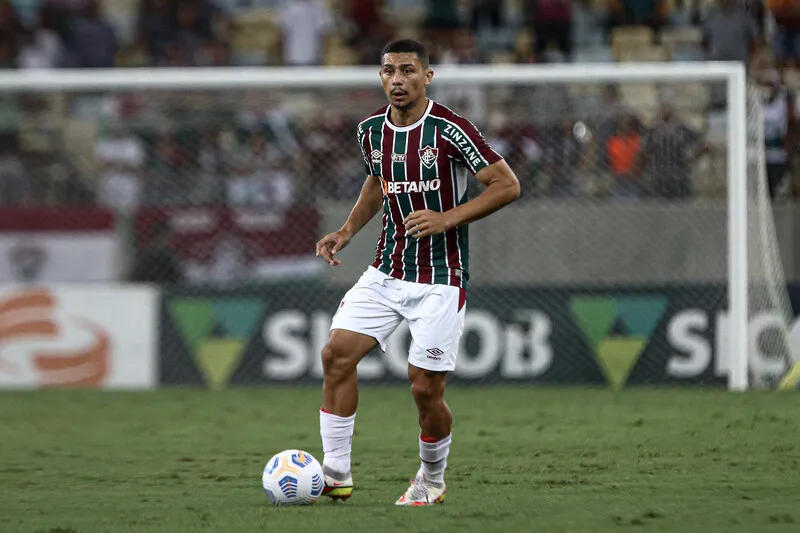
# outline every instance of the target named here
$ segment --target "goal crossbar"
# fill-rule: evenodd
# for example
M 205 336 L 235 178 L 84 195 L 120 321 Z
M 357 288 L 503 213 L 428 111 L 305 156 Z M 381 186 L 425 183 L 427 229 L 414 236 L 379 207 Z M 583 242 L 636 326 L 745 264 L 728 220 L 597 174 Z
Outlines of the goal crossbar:
M 378 69 L 374 67 L 279 67 L 269 68 L 247 67 L 222 67 L 218 68 L 162 68 L 31 70 L 0 73 L 0 92 L 17 91 L 98 91 L 144 89 L 150 90 L 167 89 L 171 90 L 202 89 L 206 90 L 267 88 L 271 87 L 332 88 L 364 86 L 377 79 Z M 659 63 L 536 65 L 443 66 L 435 68 L 436 81 L 481 85 L 504 83 L 512 84 L 545 83 L 614 82 L 667 82 L 732 81 L 738 76 L 744 76 L 744 66 L 735 63 L 709 62 L 676 63 Z

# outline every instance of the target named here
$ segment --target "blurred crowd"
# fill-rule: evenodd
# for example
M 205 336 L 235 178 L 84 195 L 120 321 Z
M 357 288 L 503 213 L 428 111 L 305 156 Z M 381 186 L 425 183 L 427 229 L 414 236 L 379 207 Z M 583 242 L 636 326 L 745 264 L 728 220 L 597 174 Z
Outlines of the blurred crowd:
M 718 60 L 743 62 L 764 98 L 768 187 L 774 198 L 795 197 L 797 90 L 800 86 L 800 0 L 591 0 L 0 0 L 0 69 L 313 65 L 376 65 L 381 47 L 397 35 L 420 38 L 429 46 L 434 69 L 460 64 Z M 256 205 L 279 210 L 320 200 L 355 198 L 364 175 L 353 131 L 359 118 L 384 102 L 376 81 L 374 89 L 335 91 L 161 92 L 114 94 L 0 94 L 0 204 L 99 203 L 127 213 L 141 206 L 229 204 Z M 589 84 L 510 87 L 433 86 L 433 97 L 474 121 L 522 178 L 524 198 L 662 198 L 674 200 L 725 194 L 725 89 L 706 83 L 614 85 Z

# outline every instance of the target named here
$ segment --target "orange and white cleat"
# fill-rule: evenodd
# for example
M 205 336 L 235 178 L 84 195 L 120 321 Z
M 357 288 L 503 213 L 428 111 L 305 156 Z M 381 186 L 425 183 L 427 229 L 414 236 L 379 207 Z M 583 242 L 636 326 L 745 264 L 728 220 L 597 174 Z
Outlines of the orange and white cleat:
M 353 489 L 353 481 L 350 473 L 341 473 L 334 470 L 325 465 L 322 465 L 324 477 L 324 485 L 322 495 L 327 496 L 334 500 L 346 500 L 352 495 Z
M 409 487 L 406 491 L 396 502 L 396 506 L 428 506 L 436 504 L 443 503 L 446 491 L 446 485 L 443 483 L 439 484 L 430 482 L 425 479 L 424 475 L 419 475 L 411 482 Z

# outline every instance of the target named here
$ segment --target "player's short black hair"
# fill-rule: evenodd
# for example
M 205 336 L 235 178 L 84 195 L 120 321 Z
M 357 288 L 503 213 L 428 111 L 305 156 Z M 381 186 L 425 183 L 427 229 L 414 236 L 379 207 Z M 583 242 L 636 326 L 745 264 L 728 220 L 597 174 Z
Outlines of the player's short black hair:
M 381 62 L 384 55 L 388 53 L 415 53 L 419 59 L 423 67 L 427 69 L 429 66 L 429 57 L 427 49 L 424 44 L 413 39 L 404 38 L 391 41 L 385 45 L 381 52 Z

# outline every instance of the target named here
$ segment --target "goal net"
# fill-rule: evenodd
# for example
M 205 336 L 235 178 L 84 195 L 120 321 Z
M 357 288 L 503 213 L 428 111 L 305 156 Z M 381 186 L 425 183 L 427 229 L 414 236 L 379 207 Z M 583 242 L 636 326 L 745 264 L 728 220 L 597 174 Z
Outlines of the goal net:
M 473 382 L 607 385 L 616 388 L 668 384 L 715 385 L 733 388 L 791 386 L 794 355 L 790 332 L 793 321 L 766 174 L 760 88 L 746 83 L 737 66 L 697 63 L 546 67 L 438 67 L 429 95 L 473 121 L 516 173 L 523 189 L 520 201 L 470 226 L 468 315 L 454 381 Z M 26 73 L 0 76 L 3 186 L 6 204 L 109 208 L 114 212 L 123 261 L 108 281 L 159 283 L 163 289 L 159 340 L 160 374 L 163 383 L 206 383 L 213 386 L 320 380 L 319 354 L 341 296 L 372 261 L 381 227 L 377 216 L 341 255 L 343 265 L 331 269 L 313 256 L 315 240 L 342 225 L 365 179 L 363 158 L 355 134 L 359 119 L 386 105 L 375 68 L 281 69 L 243 69 Z M 362 381 L 399 382 L 405 379 L 408 330 L 402 326 L 391 339 L 386 353 L 373 353 L 359 366 Z M 465 194 L 475 197 L 484 187 L 470 175 Z

